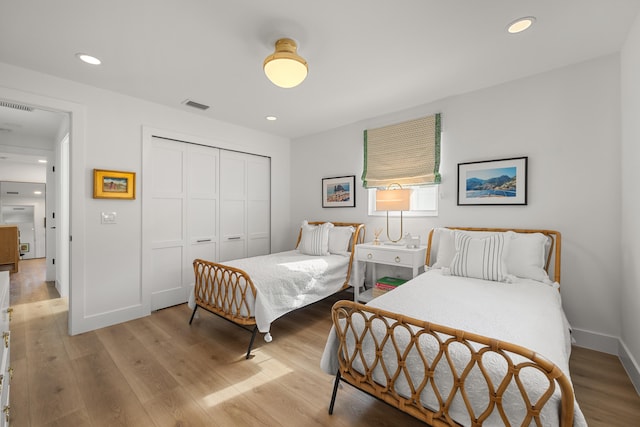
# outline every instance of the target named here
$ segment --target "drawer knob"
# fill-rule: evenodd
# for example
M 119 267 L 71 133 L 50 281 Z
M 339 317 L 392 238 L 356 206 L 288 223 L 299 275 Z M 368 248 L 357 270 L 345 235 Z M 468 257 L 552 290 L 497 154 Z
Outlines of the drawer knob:
M 370 253 L 367 254 L 367 259 L 372 259 L 373 257 L 374 256 Z
M 401 261 L 400 257 L 398 256 L 395 257 L 395 262 L 398 263 Z

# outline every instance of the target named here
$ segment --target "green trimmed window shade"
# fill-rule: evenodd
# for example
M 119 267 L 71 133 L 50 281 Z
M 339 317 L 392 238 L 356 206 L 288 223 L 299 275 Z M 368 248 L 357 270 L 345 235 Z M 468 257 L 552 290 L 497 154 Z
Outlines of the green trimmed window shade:
M 440 162 L 440 140 L 441 136 L 440 113 L 430 116 L 384 127 L 364 131 L 364 169 L 362 177 L 364 188 L 377 188 L 386 187 L 393 183 L 404 186 L 434 184 L 440 182 L 439 166 Z

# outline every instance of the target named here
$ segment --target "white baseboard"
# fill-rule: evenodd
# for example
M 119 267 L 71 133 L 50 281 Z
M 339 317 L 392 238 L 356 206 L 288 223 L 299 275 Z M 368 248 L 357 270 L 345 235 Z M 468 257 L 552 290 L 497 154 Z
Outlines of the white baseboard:
M 620 339 L 617 337 L 574 328 L 572 330 L 572 337 L 575 341 L 575 345 L 586 348 L 614 355 L 618 355 L 618 351 Z
M 640 394 L 640 368 L 637 362 L 628 350 L 624 342 L 620 341 L 619 347 L 619 351 L 618 355 L 637 392 Z
M 572 329 L 572 336 L 575 340 L 575 345 L 586 348 L 618 356 L 638 394 L 640 394 L 640 366 L 621 339 L 617 337 L 576 329 Z

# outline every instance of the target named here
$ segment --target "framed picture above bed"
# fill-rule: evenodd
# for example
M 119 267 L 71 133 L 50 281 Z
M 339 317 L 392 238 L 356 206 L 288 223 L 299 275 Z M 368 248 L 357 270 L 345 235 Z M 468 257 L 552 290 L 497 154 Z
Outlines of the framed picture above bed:
M 356 207 L 355 201 L 356 197 L 355 192 L 355 175 L 348 176 L 336 177 L 322 179 L 322 208 L 347 207 Z
M 527 205 L 527 157 L 514 158 L 462 163 L 458 163 L 458 205 Z

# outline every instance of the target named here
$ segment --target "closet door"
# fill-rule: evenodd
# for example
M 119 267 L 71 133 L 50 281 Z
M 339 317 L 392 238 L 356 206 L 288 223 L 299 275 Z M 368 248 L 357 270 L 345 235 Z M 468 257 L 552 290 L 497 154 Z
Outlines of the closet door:
M 270 239 L 270 158 L 252 155 L 248 157 L 247 161 L 248 209 L 247 216 L 248 242 L 247 257 L 269 254 L 271 252 Z
M 151 142 L 150 161 L 151 176 L 145 173 L 147 195 L 144 195 L 143 230 L 143 277 L 151 291 L 151 311 L 186 302 L 190 285 L 194 282 L 193 259 L 200 258 L 215 261 L 218 255 L 218 244 L 217 231 L 219 150 L 155 137 Z
M 246 154 L 222 150 L 220 155 L 220 261 L 222 262 L 234 259 L 245 258 L 247 253 L 247 231 L 246 227 L 247 201 L 247 163 Z
M 198 258 L 211 261 L 218 261 L 218 232 L 219 150 L 208 147 L 186 144 L 188 157 L 187 162 L 188 185 L 187 192 L 187 228 L 189 249 L 187 258 L 188 268 L 186 272 L 185 283 L 192 283 L 194 279 L 192 267 L 193 260 Z
M 222 150 L 220 151 L 220 262 L 270 253 L 270 159 L 266 157 Z
M 150 156 L 151 176 L 144 175 L 148 179 L 146 189 L 150 189 L 149 199 L 145 200 L 145 207 L 143 225 L 148 231 L 145 238 L 149 246 L 147 253 L 149 258 L 143 267 L 143 273 L 151 288 L 151 311 L 185 302 L 188 294 L 184 287 L 187 242 L 186 238 L 187 178 L 187 145 L 177 142 L 153 137 Z

